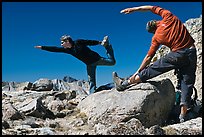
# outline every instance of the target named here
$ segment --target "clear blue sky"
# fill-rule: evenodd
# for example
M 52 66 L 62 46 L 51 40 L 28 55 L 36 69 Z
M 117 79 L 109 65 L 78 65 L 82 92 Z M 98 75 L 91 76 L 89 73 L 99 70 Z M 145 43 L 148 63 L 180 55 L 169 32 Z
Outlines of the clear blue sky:
M 87 80 L 86 66 L 80 61 L 70 55 L 61 53 L 53 53 L 33 48 L 36 45 L 60 46 L 60 37 L 64 34 L 71 35 L 74 40 L 80 38 L 98 40 L 102 40 L 105 35 L 108 35 L 114 50 L 115 56 L 117 62 L 115 66 L 101 66 L 97 67 L 96 78 L 98 86 L 112 82 L 112 72 L 114 71 L 118 72 L 119 76 L 124 77 L 131 75 L 137 70 L 148 50 L 150 45 L 152 35 L 145 30 L 146 22 L 152 19 L 161 19 L 161 17 L 150 12 L 136 12 L 128 15 L 120 14 L 120 10 L 130 7 L 145 5 L 157 5 L 169 10 L 174 14 L 178 16 L 183 23 L 190 18 L 198 18 L 202 13 L 202 2 L 2 2 L 2 81 L 27 82 L 25 81 L 33 82 L 41 78 L 56 79 L 61 79 L 65 76 L 70 76 L 79 80 L 80 79 Z M 91 48 L 96 51 L 102 56 L 106 57 L 105 48 L 99 45 Z

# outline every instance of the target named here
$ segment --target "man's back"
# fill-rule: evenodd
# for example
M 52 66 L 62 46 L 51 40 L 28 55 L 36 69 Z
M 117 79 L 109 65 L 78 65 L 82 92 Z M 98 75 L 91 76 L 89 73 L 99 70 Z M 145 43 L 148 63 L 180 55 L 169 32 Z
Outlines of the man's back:
M 151 11 L 156 14 L 160 15 L 163 19 L 160 21 L 159 21 L 157 30 L 156 30 L 155 34 L 152 39 L 153 43 L 151 44 L 162 44 L 167 46 L 173 51 L 175 51 L 183 48 L 187 48 L 193 44 L 194 43 L 194 39 L 191 36 L 186 28 L 180 20 L 174 15 L 169 11 L 164 9 L 157 6 L 154 6 Z

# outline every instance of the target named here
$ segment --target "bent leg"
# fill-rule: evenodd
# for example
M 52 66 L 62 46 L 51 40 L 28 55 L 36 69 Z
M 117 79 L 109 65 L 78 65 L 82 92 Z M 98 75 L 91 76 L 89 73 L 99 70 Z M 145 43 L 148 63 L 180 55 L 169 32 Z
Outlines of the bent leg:
M 106 48 L 106 53 L 108 58 L 106 58 L 102 57 L 102 58 L 94 64 L 98 65 L 105 65 L 110 66 L 115 65 L 116 61 L 114 55 L 113 48 L 112 50 L 112 45 L 108 44 L 110 45 L 108 45 L 104 48 Z
M 187 49 L 183 49 L 175 52 L 170 52 L 165 56 L 156 61 L 151 65 L 148 67 L 144 69 L 139 73 L 138 74 L 142 82 L 146 81 L 147 80 L 152 78 L 169 71 L 173 69 L 180 68 L 186 65 L 187 60 L 188 62 L 188 57 L 186 55 Z
M 110 44 L 104 48 L 106 48 L 106 53 L 109 59 L 114 60 L 115 60 L 113 49 L 111 44 Z
M 151 65 L 142 70 L 142 71 L 138 73 L 138 75 L 141 81 L 144 82 L 147 80 L 157 76 L 164 73 L 176 68 L 176 65 L 171 63 L 169 60 L 169 58 L 173 57 L 172 56 L 171 54 L 167 54 L 166 57 L 163 57 L 156 61 Z

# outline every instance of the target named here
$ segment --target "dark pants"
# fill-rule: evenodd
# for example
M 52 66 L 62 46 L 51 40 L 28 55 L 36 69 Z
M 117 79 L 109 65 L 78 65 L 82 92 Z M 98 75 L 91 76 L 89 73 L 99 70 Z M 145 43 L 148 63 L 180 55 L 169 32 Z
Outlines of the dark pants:
M 143 70 L 138 74 L 142 82 L 144 82 L 149 79 L 157 76 L 164 73 L 169 71 L 173 69 L 178 69 L 181 75 L 180 83 L 181 93 L 181 101 L 180 105 L 185 105 L 190 108 L 190 104 L 191 96 L 193 92 L 193 87 L 195 82 L 196 74 L 195 76 L 197 61 L 196 48 L 189 49 L 187 48 L 185 49 L 179 50 L 175 52 L 171 52 L 169 53 L 165 56 L 161 58 L 156 61 L 151 65 Z
M 105 47 L 106 49 L 106 53 L 108 57 L 108 58 L 101 57 L 100 60 L 92 64 L 88 65 L 87 66 L 87 70 L 89 85 L 90 87 L 89 94 L 95 93 L 94 92 L 96 89 L 96 67 L 99 66 L 111 66 L 115 65 L 116 61 L 115 60 L 114 53 L 112 47 L 112 45 L 109 45 Z

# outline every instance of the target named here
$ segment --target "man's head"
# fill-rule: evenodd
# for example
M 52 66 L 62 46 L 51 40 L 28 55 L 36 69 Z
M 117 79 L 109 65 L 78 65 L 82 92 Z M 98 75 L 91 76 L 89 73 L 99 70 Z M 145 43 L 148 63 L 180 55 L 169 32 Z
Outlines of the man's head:
M 157 21 L 155 20 L 151 20 L 147 22 L 146 26 L 146 30 L 151 33 L 155 33 L 155 32 L 157 28 Z
M 68 35 L 64 35 L 60 38 L 61 42 L 61 46 L 63 46 L 65 48 L 71 48 L 73 43 L 73 42 L 72 38 Z

